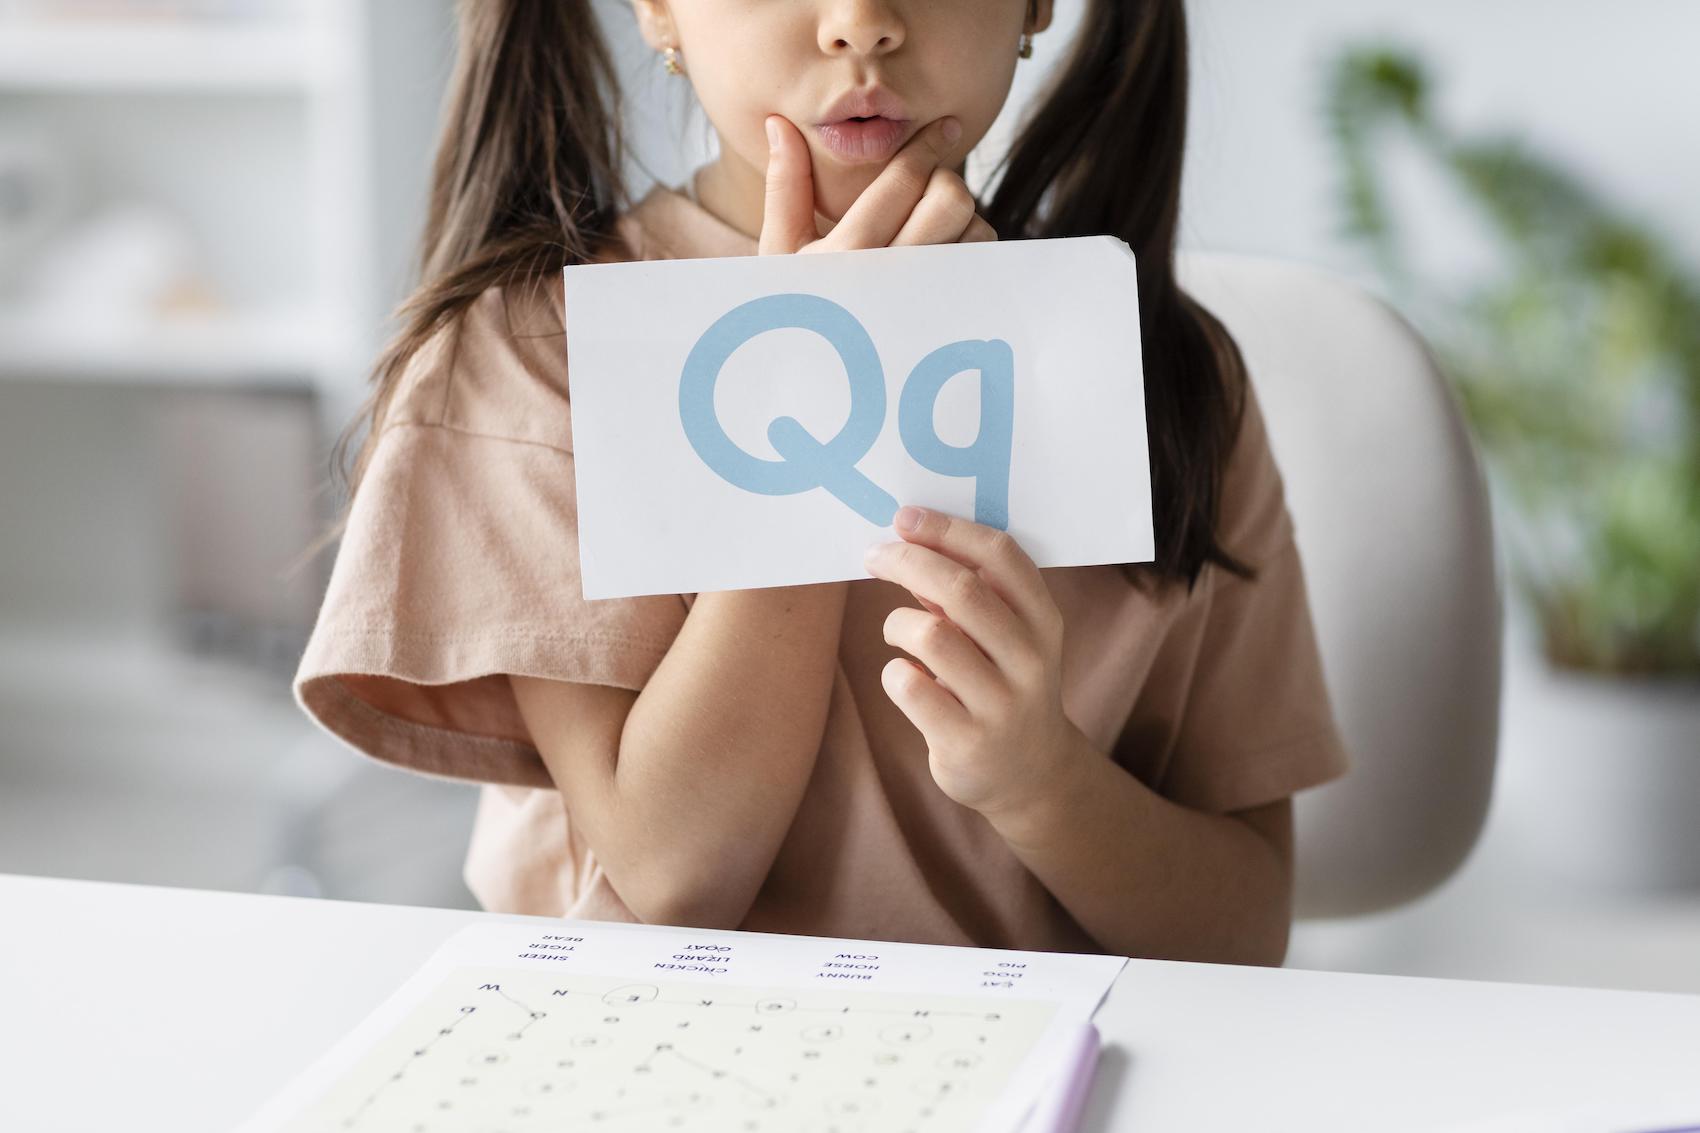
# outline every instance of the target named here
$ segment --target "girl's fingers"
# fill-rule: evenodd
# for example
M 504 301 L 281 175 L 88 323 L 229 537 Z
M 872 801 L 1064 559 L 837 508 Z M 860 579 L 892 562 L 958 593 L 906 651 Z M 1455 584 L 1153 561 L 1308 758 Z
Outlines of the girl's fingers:
M 958 242 L 977 215 L 977 202 L 961 178 L 953 170 L 940 166 L 933 170 L 925 193 L 891 242 L 891 246 L 951 243 Z
M 996 241 L 1000 238 L 992 225 L 981 216 L 976 215 L 958 241 L 962 243 L 973 242 Z
M 782 116 L 775 114 L 766 119 L 770 145 L 766 174 L 766 192 L 763 223 L 759 241 L 759 254 L 792 254 L 817 239 L 811 161 L 807 143 L 795 126 Z
M 835 251 L 888 246 L 926 193 L 934 170 L 945 161 L 960 136 L 960 122 L 948 116 L 929 123 L 907 142 L 849 208 L 829 238 Z
M 911 606 L 898 606 L 887 616 L 883 629 L 885 642 L 908 652 L 931 671 L 938 682 L 972 713 L 984 711 L 987 706 L 996 704 L 1005 687 L 995 667 L 978 646 L 947 618 Z
M 906 541 L 927 546 L 955 561 L 981 573 L 1023 621 L 1041 631 L 1057 628 L 1058 620 L 1055 605 L 1040 570 L 1014 537 L 1006 531 L 929 508 L 921 508 L 916 528 L 899 534 Z
M 927 739 L 930 745 L 954 745 L 962 739 L 974 723 L 968 711 L 953 695 L 942 688 L 913 662 L 904 658 L 892 658 L 881 671 L 882 686 L 894 703 Z
M 904 587 L 920 599 L 933 602 L 984 652 L 1005 676 L 1022 681 L 1029 677 L 1027 659 L 1035 652 L 1026 626 L 1001 594 L 979 571 L 919 542 L 877 543 L 869 552 L 866 564 L 870 574 Z

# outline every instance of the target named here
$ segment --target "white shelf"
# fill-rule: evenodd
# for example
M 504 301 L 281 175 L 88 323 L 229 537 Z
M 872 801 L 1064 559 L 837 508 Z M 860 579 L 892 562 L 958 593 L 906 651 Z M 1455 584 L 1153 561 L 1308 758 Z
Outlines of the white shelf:
M 303 28 L 277 20 L 243 22 L 126 23 L 115 21 L 48 21 L 0 18 L 0 90 L 113 91 L 307 91 L 324 78 L 323 53 L 310 52 Z
M 335 340 L 320 321 L 309 314 L 280 310 L 180 318 L 132 328 L 95 329 L 66 320 L 27 319 L 18 314 L 0 312 L 0 380 L 59 380 L 106 384 L 147 384 L 242 387 L 309 386 L 332 367 L 339 356 Z

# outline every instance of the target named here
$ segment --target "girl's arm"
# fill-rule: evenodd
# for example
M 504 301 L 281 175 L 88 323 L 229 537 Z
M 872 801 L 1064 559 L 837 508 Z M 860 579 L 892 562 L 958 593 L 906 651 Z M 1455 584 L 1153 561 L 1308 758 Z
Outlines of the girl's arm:
M 818 752 L 834 678 L 847 583 L 700 594 L 677 639 L 641 694 L 610 687 L 510 677 L 522 716 L 570 810 L 619 895 L 643 921 L 735 928 L 751 905 L 792 822 Z M 825 237 L 820 236 L 810 152 L 796 125 L 776 114 L 767 119 L 770 147 L 759 252 L 777 254 L 996 239 L 960 176 L 948 168 L 961 137 L 961 122 L 947 116 L 930 122 L 909 139 Z
M 881 671 L 886 692 L 926 737 L 933 778 L 948 796 L 982 814 L 1017 855 L 1103 949 L 1119 955 L 1278 964 L 1284 959 L 1291 916 L 1292 862 L 1290 800 L 1221 815 L 1190 809 L 1158 794 L 1094 746 L 1062 709 L 1062 618 L 1037 567 L 1009 533 L 943 513 L 906 506 L 894 519 L 901 541 L 876 545 L 869 553 L 869 572 L 910 589 L 926 608 L 898 607 L 886 619 L 885 638 L 926 665 L 896 657 Z
M 847 583 L 830 584 L 699 593 L 676 639 L 641 693 L 613 687 L 511 675 L 516 702 L 575 825 L 593 849 L 616 892 L 640 919 L 649 923 L 731 928 L 743 921 L 794 818 L 819 749 L 834 681 Z
M 1240 812 L 1214 816 L 1165 799 L 1090 745 L 1090 741 L 1076 730 L 1073 749 L 1060 761 L 1045 790 L 1035 790 L 1021 805 L 986 816 L 1014 851 L 1101 947 L 1118 955 L 1279 966 L 1286 955 L 1292 911 L 1292 811 L 1290 798 Z

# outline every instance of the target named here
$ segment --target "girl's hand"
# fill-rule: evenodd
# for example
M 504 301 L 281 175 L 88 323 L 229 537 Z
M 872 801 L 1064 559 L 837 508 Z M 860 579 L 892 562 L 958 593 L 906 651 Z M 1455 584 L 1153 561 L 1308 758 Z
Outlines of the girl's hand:
M 886 693 L 927 739 L 931 774 L 941 789 L 953 800 L 990 816 L 1014 811 L 1054 783 L 1077 747 L 1078 730 L 1064 713 L 1061 694 L 1062 616 L 1033 561 L 1007 532 L 941 513 L 912 507 L 900 510 L 894 524 L 903 541 L 873 545 L 866 556 L 869 573 L 907 588 L 926 608 L 900 607 L 891 612 L 884 625 L 885 640 L 917 657 L 926 667 L 895 657 L 881 672 Z M 905 531 L 906 512 L 918 515 L 916 525 Z
M 759 254 L 839 251 L 889 246 L 997 240 L 997 233 L 977 212 L 977 203 L 961 177 L 942 163 L 960 136 L 960 124 L 951 116 L 928 123 L 893 157 L 824 238 L 818 233 L 810 152 L 801 132 L 783 115 L 770 115 L 767 120 L 770 142 L 763 224 L 759 242 Z

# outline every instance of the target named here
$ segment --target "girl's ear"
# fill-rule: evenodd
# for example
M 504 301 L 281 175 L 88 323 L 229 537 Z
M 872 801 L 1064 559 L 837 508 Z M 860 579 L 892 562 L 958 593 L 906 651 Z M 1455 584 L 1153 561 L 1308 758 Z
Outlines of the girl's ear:
M 1029 29 L 1031 33 L 1036 34 L 1045 30 L 1051 25 L 1054 12 L 1054 0 L 1033 0 L 1033 26 Z
M 679 46 L 670 11 L 665 0 L 630 0 L 642 35 L 648 46 L 658 51 L 670 46 Z

